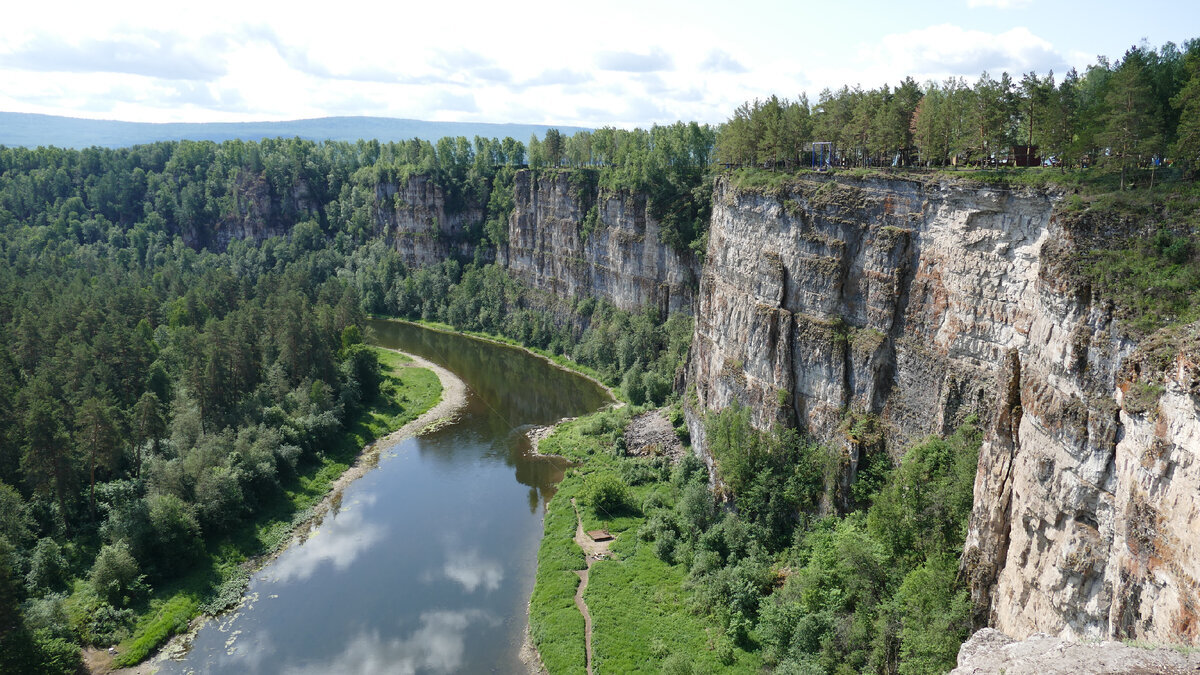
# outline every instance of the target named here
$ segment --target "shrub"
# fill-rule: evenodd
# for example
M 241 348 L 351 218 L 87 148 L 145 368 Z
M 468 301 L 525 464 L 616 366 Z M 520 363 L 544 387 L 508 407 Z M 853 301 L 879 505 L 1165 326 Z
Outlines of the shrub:
M 695 671 L 692 665 L 692 656 L 688 654 L 678 652 L 673 654 L 663 661 L 660 671 L 663 675 L 692 675 Z
M 374 350 L 362 344 L 353 344 L 346 349 L 345 367 L 347 372 L 358 384 L 364 401 L 373 401 L 378 394 L 380 385 L 382 381 L 382 372 L 379 360 Z
M 605 472 L 593 474 L 587 477 L 581 494 L 583 501 L 601 514 L 611 515 L 621 512 L 629 506 L 629 493 L 628 488 L 622 480 L 612 473 Z
M 646 401 L 658 405 L 665 403 L 672 392 L 672 383 L 668 378 L 657 372 L 653 371 L 647 371 L 642 376 L 642 389 L 644 393 Z
M 712 494 L 705 483 L 692 482 L 683 489 L 676 507 L 677 517 L 684 535 L 692 538 L 705 531 L 716 521 L 717 511 Z
M 646 460 L 633 459 L 622 462 L 619 467 L 621 477 L 625 483 L 631 486 L 636 486 L 664 480 L 669 473 L 669 465 L 664 458 L 655 458 Z
M 58 590 L 64 587 L 67 579 L 68 569 L 68 563 L 59 546 L 53 539 L 45 538 L 39 540 L 31 555 L 29 564 L 30 568 L 26 576 L 26 583 L 30 590 L 35 593 L 44 590 Z
M 70 620 L 65 607 L 66 594 L 62 593 L 49 593 L 44 596 L 27 601 L 23 607 L 25 618 L 26 627 L 33 631 L 41 631 L 51 636 L 69 639 L 73 637 L 70 630 Z
M 39 632 L 34 632 L 34 641 L 41 657 L 41 672 L 47 675 L 72 675 L 82 669 L 82 661 L 80 649 L 76 644 L 60 637 L 56 637 Z
M 197 511 L 206 531 L 213 532 L 225 531 L 238 522 L 244 510 L 244 499 L 237 472 L 226 467 L 221 466 L 209 469 L 200 475 L 195 488 L 195 502 Z
M 954 667 L 959 647 L 970 634 L 970 602 L 965 591 L 956 581 L 958 570 L 957 560 L 950 556 L 936 556 L 907 574 L 897 593 L 896 602 L 901 613 L 900 652 L 899 674 L 904 675 L 921 675 L 925 673 L 946 672 Z
M 200 535 L 200 527 L 189 505 L 177 496 L 170 494 L 156 494 L 147 498 L 150 526 L 154 534 L 150 555 L 155 568 L 160 574 L 168 575 L 187 568 L 203 551 Z
M 689 453 L 682 458 L 672 471 L 671 482 L 673 487 L 681 490 L 687 485 L 693 483 L 701 483 L 707 486 L 708 478 L 708 470 L 703 460 L 693 454 Z
M 647 394 L 643 376 L 644 372 L 640 362 L 635 364 L 624 375 L 621 386 L 622 391 L 633 405 L 641 405 L 647 401 Z
M 116 606 L 125 606 L 142 588 L 142 578 L 137 562 L 129 550 L 128 546 L 122 541 L 102 547 L 95 560 L 89 576 L 89 582 L 98 596 L 110 604 Z
M 643 541 L 655 541 L 660 539 L 669 532 L 673 535 L 677 532 L 675 524 L 671 518 L 670 513 L 665 511 L 660 511 L 655 513 L 646 520 L 638 530 L 639 539 Z
M 673 563 L 676 550 L 678 546 L 678 538 L 674 530 L 667 529 L 658 533 L 654 546 L 655 555 L 661 560 L 669 564 Z

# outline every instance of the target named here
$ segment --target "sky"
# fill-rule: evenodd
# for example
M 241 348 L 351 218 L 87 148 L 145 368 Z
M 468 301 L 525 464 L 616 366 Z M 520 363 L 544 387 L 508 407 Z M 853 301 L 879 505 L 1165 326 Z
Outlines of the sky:
M 146 122 L 218 122 L 283 120 L 342 115 L 365 115 L 433 120 L 633 127 L 684 119 L 720 123 L 743 101 L 773 95 L 791 98 L 845 85 L 873 88 L 912 76 L 922 82 L 960 75 L 973 81 L 982 73 L 1083 70 L 1102 54 L 1117 61 L 1127 48 L 1144 40 L 1152 47 L 1200 38 L 1200 1 L 947 0 L 943 2 L 833 2 L 728 0 L 567 2 L 467 2 L 460 0 L 319 3 L 210 0 L 187 2 L 88 1 L 22 2 L 6 7 L 0 27 L 0 110 Z

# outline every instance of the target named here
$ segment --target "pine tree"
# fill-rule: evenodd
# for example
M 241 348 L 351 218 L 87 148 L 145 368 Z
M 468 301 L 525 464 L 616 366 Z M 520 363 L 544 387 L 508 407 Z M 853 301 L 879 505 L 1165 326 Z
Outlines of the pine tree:
M 1103 118 L 1103 131 L 1099 136 L 1100 142 L 1107 146 L 1111 160 L 1120 166 L 1120 188 L 1124 191 L 1129 164 L 1141 157 L 1152 153 L 1158 141 L 1159 121 L 1152 89 L 1146 73 L 1146 54 L 1142 49 L 1135 47 L 1127 51 L 1123 60 L 1112 75 L 1104 101 L 1108 108 Z
M 1172 106 L 1180 113 L 1176 139 L 1172 149 L 1173 154 L 1189 173 L 1194 173 L 1200 164 L 1200 51 L 1188 54 L 1186 61 L 1187 80 L 1183 88 L 1171 101 Z
M 95 518 L 95 493 L 96 471 L 98 467 L 109 468 L 114 461 L 119 438 L 118 430 L 114 421 L 115 412 L 111 407 L 96 397 L 91 397 L 84 402 L 77 413 L 77 439 L 89 458 L 89 511 Z

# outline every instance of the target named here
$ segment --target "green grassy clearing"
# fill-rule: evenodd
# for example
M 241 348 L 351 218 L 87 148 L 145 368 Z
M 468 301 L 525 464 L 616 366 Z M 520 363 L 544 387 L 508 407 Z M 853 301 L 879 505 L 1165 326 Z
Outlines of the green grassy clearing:
M 583 554 L 573 540 L 576 524 L 570 498 L 576 498 L 585 530 L 606 528 L 617 537 L 611 549 L 614 559 L 593 563 L 585 596 L 593 621 L 593 644 L 596 672 L 661 672 L 666 664 L 685 658 L 693 672 L 756 672 L 762 668 L 761 656 L 735 647 L 722 638 L 724 633 L 694 600 L 694 594 L 685 583 L 689 570 L 683 565 L 665 563 L 655 555 L 653 542 L 641 542 L 637 533 L 647 519 L 640 506 L 649 499 L 672 505 L 676 497 L 666 475 L 643 459 L 620 457 L 613 452 L 613 442 L 640 408 L 628 407 L 604 411 L 563 424 L 539 445 L 540 452 L 560 455 L 580 463 L 565 476 L 548 508 L 531 606 L 531 633 L 545 665 L 551 674 L 585 672 L 584 622 L 573 600 L 579 581 L 574 571 L 585 567 Z M 605 475 L 615 475 L 628 487 L 623 508 L 600 510 L 587 501 L 589 483 Z

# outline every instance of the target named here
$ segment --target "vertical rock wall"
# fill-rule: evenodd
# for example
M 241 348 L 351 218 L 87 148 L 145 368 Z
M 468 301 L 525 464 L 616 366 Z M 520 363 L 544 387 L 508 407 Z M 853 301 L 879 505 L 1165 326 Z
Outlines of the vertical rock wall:
M 520 171 L 515 178 L 515 208 L 509 221 L 508 240 L 500 249 L 497 257 L 513 276 L 538 289 L 565 298 L 592 296 L 608 299 L 620 309 L 635 311 L 650 305 L 662 312 L 691 311 L 698 275 L 694 257 L 680 254 L 661 241 L 658 223 L 648 214 L 646 195 L 600 193 L 583 179 L 572 183 L 570 172 L 544 171 L 535 179 L 529 171 Z M 588 224 L 588 212 L 595 207 L 595 221 Z
M 471 259 L 475 252 L 475 246 L 468 234 L 468 228 L 481 226 L 485 216 L 483 206 L 470 203 L 455 209 L 448 209 L 445 191 L 428 176 L 414 175 L 397 184 L 381 183 L 375 186 L 375 203 L 372 210 L 375 220 L 375 233 L 391 242 L 407 264 L 414 266 L 427 266 L 450 258 Z
M 308 184 L 301 181 L 293 185 L 283 194 L 274 194 L 264 175 L 242 171 L 233 184 L 228 207 L 213 226 L 185 228 L 180 234 L 187 245 L 196 248 L 204 247 L 223 251 L 234 239 L 261 241 L 274 236 L 286 236 L 295 224 L 309 218 L 317 219 L 323 207 L 313 195 Z
M 1031 190 L 1012 191 L 950 182 L 813 177 L 767 193 L 717 182 L 708 253 L 700 284 L 689 375 L 700 409 L 720 409 L 737 400 L 753 409 L 756 424 L 795 423 L 857 457 L 841 428 L 848 413 L 879 415 L 892 451 L 928 434 L 949 432 L 973 413 L 987 430 L 975 486 L 975 504 L 965 558 L 979 621 L 1018 637 L 1041 631 L 1077 637 L 1129 637 L 1163 641 L 1196 638 L 1200 532 L 1200 467 L 1193 462 L 1200 449 L 1200 347 L 1180 349 L 1178 345 L 1200 343 L 1192 326 L 1151 352 L 1122 336 L 1106 303 L 1095 302 L 1069 269 L 1079 234 L 1053 217 L 1053 195 Z M 692 416 L 695 438 L 703 438 L 698 418 Z

